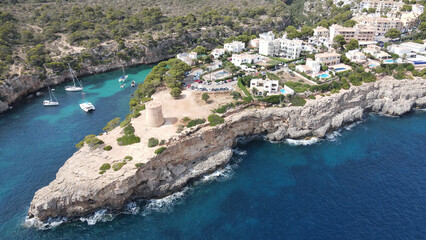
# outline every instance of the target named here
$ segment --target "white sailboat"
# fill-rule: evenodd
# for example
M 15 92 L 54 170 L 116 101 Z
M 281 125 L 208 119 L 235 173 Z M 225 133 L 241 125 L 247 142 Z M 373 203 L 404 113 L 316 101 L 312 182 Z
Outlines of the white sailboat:
M 49 85 L 48 87 L 49 95 L 50 96 L 50 100 L 44 100 L 43 103 L 44 106 L 58 106 L 59 104 L 59 103 L 56 98 L 56 97 L 53 93 L 54 89 L 50 89 Z
M 73 71 L 70 66 L 68 62 L 68 64 L 70 73 L 73 81 L 73 85 L 67 86 L 65 88 L 66 91 L 74 92 L 78 91 L 82 91 L 83 89 L 83 87 L 81 81 L 79 81 L 77 77 L 74 75 Z M 76 81 L 78 82 L 79 86 L 76 85 Z
M 92 111 L 95 110 L 95 106 L 90 102 L 89 103 L 86 99 L 85 101 L 85 94 L 83 91 L 82 96 L 82 102 L 79 104 L 81 109 L 86 112 Z
M 118 81 L 121 82 L 125 82 L 128 77 L 129 76 L 125 74 L 124 66 L 122 66 L 122 70 L 123 74 L 122 75 L 119 79 Z

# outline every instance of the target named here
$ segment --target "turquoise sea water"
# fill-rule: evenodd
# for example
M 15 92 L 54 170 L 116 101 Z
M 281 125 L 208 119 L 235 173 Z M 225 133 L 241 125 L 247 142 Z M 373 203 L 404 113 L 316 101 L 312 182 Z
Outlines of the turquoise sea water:
M 119 89 L 118 78 L 121 72 L 117 71 L 82 79 L 88 88 L 87 95 L 97 108 L 92 114 L 86 114 L 73 104 L 79 100 L 79 94 L 61 92 L 64 86 L 56 87 L 61 107 L 47 109 L 41 106 L 42 99 L 34 99 L 31 103 L 16 107 L 10 112 L 0 116 L 0 202 L 0 239 L 423 239 L 426 234 L 426 148 L 426 112 L 417 112 L 401 118 L 389 118 L 369 115 L 365 121 L 329 135 L 327 139 L 310 145 L 294 145 L 302 142 L 287 141 L 282 143 L 271 143 L 260 140 L 253 140 L 239 144 L 231 165 L 204 178 L 182 191 L 164 199 L 143 201 L 129 205 L 127 213 L 116 216 L 100 213 L 82 221 L 61 225 L 50 230 L 29 229 L 22 226 L 31 200 L 35 191 L 53 180 L 58 169 L 75 150 L 73 145 L 87 134 L 100 132 L 105 123 L 116 116 L 124 117 L 127 113 L 127 103 L 133 88 Z M 141 81 L 150 69 L 144 66 L 129 70 L 129 80 Z

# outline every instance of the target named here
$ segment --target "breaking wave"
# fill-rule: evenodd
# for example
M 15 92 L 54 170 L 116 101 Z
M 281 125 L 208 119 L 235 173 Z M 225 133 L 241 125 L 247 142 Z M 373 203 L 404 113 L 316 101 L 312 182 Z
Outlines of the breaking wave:
M 96 211 L 94 214 L 88 217 L 81 217 L 80 220 L 82 222 L 87 222 L 88 225 L 94 225 L 98 222 L 107 222 L 111 221 L 116 217 L 111 213 L 109 213 L 107 209 L 103 209 Z
M 52 229 L 68 221 L 68 219 L 64 217 L 56 218 L 50 218 L 45 222 L 43 222 L 36 218 L 30 218 L 27 216 L 23 224 L 24 227 L 29 228 L 34 228 L 40 230 L 47 230 Z
M 173 210 L 173 206 L 179 203 L 183 200 L 190 188 L 189 187 L 185 187 L 184 189 L 180 191 L 160 199 L 155 199 L 147 200 L 148 202 L 144 208 L 143 212 L 142 210 L 142 215 L 145 216 L 153 212 L 170 212 Z
M 321 139 L 316 137 L 313 137 L 309 139 L 295 140 L 297 139 L 285 139 L 285 142 L 290 145 L 297 146 L 302 145 L 306 146 L 307 145 L 311 145 L 316 143 L 320 141 L 321 141 Z

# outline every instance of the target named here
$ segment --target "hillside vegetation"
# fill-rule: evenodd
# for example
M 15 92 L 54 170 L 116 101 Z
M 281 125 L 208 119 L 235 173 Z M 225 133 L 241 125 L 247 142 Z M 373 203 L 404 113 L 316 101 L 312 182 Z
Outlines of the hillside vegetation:
M 124 62 L 134 58 L 144 57 L 146 48 L 154 48 L 161 42 L 169 39 L 184 38 L 182 45 L 176 45 L 163 51 L 165 55 L 177 53 L 186 50 L 187 46 L 204 45 L 217 45 L 223 43 L 224 38 L 231 35 L 244 33 L 249 34 L 256 34 L 255 30 L 262 29 L 269 30 L 276 29 L 280 30 L 290 23 L 292 18 L 289 7 L 282 1 L 267 0 L 255 1 L 228 1 L 222 0 L 212 1 L 204 0 L 200 1 L 190 0 L 177 1 L 165 0 L 154 1 L 150 0 L 109 0 L 105 1 L 95 0 L 84 1 L 48 0 L 40 1 L 8 0 L 0 2 L 0 74 L 3 79 L 27 73 L 34 74 L 58 74 L 66 69 L 66 63 L 71 63 L 73 68 L 79 69 L 83 63 L 93 65 L 104 64 L 118 59 Z M 203 33 L 194 39 L 185 35 L 196 33 Z

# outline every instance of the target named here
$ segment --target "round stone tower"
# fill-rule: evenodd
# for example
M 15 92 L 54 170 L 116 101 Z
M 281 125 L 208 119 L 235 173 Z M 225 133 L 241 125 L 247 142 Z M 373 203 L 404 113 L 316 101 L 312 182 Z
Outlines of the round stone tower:
M 146 122 L 147 126 L 152 127 L 158 127 L 164 124 L 165 121 L 162 112 L 162 107 L 161 103 L 152 101 L 146 104 Z

